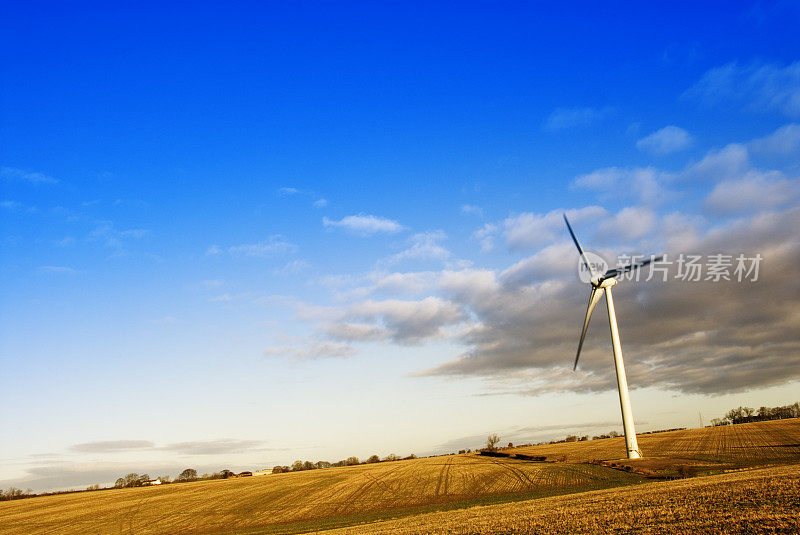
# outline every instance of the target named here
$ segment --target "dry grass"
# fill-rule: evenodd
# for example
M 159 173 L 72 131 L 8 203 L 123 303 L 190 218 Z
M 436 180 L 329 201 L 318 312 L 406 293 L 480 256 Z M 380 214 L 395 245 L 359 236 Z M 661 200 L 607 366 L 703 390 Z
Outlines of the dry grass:
M 665 527 L 672 521 L 689 529 L 711 532 L 742 530 L 762 524 L 768 528 L 797 527 L 786 511 L 800 516 L 797 475 L 800 462 L 800 419 L 640 436 L 640 445 L 647 458 L 629 463 L 637 470 L 676 471 L 682 466 L 709 472 L 734 468 L 792 464 L 766 471 L 752 471 L 688 480 L 647 483 L 640 475 L 586 463 L 594 459 L 617 459 L 625 451 L 622 438 L 514 449 L 554 459 L 565 458 L 568 462 L 542 463 L 464 455 L 450 456 L 246 478 L 83 493 L 0 502 L 0 532 L 13 534 L 102 533 L 297 533 L 359 525 L 348 532 L 403 533 L 515 533 L 535 531 L 599 532 L 641 530 L 682 532 Z M 629 461 L 613 461 L 623 466 Z
M 372 535 L 409 535 L 413 534 L 454 535 L 541 533 L 719 533 L 800 533 L 800 467 L 794 465 L 747 471 L 693 479 L 654 483 L 648 485 L 598 491 L 440 513 L 434 513 L 326 532 L 332 535 L 357 534 Z
M 800 454 L 800 419 L 787 419 L 708 428 L 683 430 L 637 436 L 639 447 L 645 457 L 668 457 L 704 460 L 716 462 L 776 462 L 796 460 Z M 523 447 L 502 450 L 517 453 L 527 453 L 533 455 L 547 455 L 549 460 L 564 457 L 566 461 L 577 462 L 599 459 L 618 459 L 625 455 L 624 437 L 616 437 L 602 440 Z
M 638 476 L 587 464 L 547 464 L 459 455 L 246 478 L 44 497 L 0 503 L 0 525 L 3 533 L 122 533 L 295 532 L 333 527 L 457 506 L 461 507 L 498 500 L 551 495 L 637 483 L 643 480 Z

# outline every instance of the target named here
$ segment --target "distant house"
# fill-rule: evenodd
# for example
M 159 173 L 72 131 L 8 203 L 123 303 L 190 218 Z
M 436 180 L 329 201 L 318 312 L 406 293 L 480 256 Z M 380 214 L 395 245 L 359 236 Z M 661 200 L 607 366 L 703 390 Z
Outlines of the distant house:
M 158 479 L 151 480 L 147 480 L 142 482 L 142 485 L 147 486 L 158 485 L 162 484 L 162 482 L 159 477 Z
M 237 477 L 242 477 L 253 476 L 253 472 L 249 471 L 244 471 L 237 474 Z
M 259 470 L 256 471 L 251 475 L 256 476 L 261 476 L 268 475 L 273 473 L 272 469 L 262 469 L 264 470 Z

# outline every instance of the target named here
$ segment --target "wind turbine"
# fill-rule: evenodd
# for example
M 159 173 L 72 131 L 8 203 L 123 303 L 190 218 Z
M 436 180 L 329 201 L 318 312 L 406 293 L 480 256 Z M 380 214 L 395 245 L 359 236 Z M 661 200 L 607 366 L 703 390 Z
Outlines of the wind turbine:
M 628 459 L 634 459 L 642 457 L 637 442 L 630 402 L 621 346 L 611 289 L 617 282 L 616 277 L 629 271 L 643 267 L 661 257 L 648 259 L 638 263 L 608 270 L 602 274 L 596 272 L 577 239 L 565 213 L 564 219 L 570 234 L 580 254 L 583 263 L 591 275 L 591 292 L 586 315 L 574 364 L 573 372 L 576 368 L 592 314 L 604 293 L 606 297 L 619 395 Z

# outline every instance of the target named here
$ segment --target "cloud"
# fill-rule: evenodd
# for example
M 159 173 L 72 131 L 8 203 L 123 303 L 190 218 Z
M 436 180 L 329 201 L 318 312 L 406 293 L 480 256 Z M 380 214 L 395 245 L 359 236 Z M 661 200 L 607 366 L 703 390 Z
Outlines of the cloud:
M 252 244 L 245 244 L 234 246 L 228 248 L 229 253 L 234 256 L 241 256 L 261 258 L 280 255 L 293 252 L 297 250 L 297 246 L 290 242 L 280 235 L 272 235 L 266 240 Z M 212 246 L 207 254 L 218 254 L 219 250 L 216 246 Z
M 0 167 L 0 176 L 6 180 L 24 182 L 31 184 L 56 184 L 60 181 L 52 177 L 42 173 L 36 172 L 31 172 L 15 168 L 3 166 L 4 167 Z
M 356 215 L 347 216 L 338 221 L 328 219 L 327 217 L 323 218 L 323 226 L 328 227 L 342 228 L 347 231 L 357 235 L 368 236 L 380 233 L 393 234 L 399 232 L 405 228 L 396 221 L 371 215 L 360 214 Z
M 328 201 L 325 199 L 317 196 L 315 192 L 309 190 L 305 190 L 293 187 L 282 187 L 277 190 L 277 194 L 279 197 L 294 196 L 296 195 L 306 197 L 315 198 L 311 205 L 316 208 L 322 208 L 328 205 Z
M 558 131 L 578 127 L 583 127 L 588 126 L 613 114 L 613 108 L 607 106 L 602 108 L 587 107 L 559 108 L 555 109 L 549 116 L 545 122 L 543 128 L 549 131 Z
M 480 243 L 481 251 L 485 252 L 489 252 L 493 250 L 495 246 L 495 236 L 499 229 L 497 225 L 493 223 L 487 223 L 480 229 L 473 233 L 472 238 L 476 240 Z
M 359 341 L 369 341 L 382 340 L 388 337 L 388 332 L 384 329 L 375 325 L 346 323 L 335 323 L 325 327 L 325 333 L 333 339 L 350 342 Z
M 73 268 L 68 267 L 64 266 L 41 266 L 36 270 L 40 273 L 55 274 L 61 274 L 74 275 L 80 273 L 80 271 Z
M 614 235 L 616 238 L 630 242 L 648 235 L 656 227 L 657 219 L 656 213 L 647 208 L 641 207 L 626 207 L 601 223 L 600 228 L 601 233 Z
M 707 71 L 700 80 L 685 93 L 687 97 L 697 99 L 708 105 L 718 105 L 724 103 L 739 105 L 754 111 L 767 112 L 777 112 L 793 117 L 800 116 L 800 61 L 784 66 L 774 63 L 753 62 L 745 66 L 733 62 Z
M 705 208 L 710 212 L 716 215 L 723 215 L 767 210 L 797 202 L 800 197 L 800 181 L 784 179 L 777 173 L 763 174 L 754 171 L 743 178 L 719 182 L 704 201 Z
M 461 206 L 461 213 L 476 215 L 482 217 L 483 215 L 483 211 L 481 207 L 473 205 L 466 204 Z
M 298 360 L 310 360 L 322 358 L 339 357 L 349 357 L 356 354 L 357 350 L 351 346 L 344 344 L 329 342 L 312 342 L 303 347 L 287 346 L 275 346 L 266 348 L 262 353 L 265 356 L 277 356 L 292 357 Z
M 628 198 L 634 198 L 647 205 L 655 205 L 665 202 L 675 196 L 662 184 L 670 179 L 652 167 L 642 168 L 629 168 L 610 167 L 600 169 L 577 177 L 571 187 L 597 191 L 601 200 L 617 199 L 621 197 Z
M 728 179 L 737 176 L 741 176 L 751 169 L 749 153 L 745 145 L 737 143 L 732 143 L 721 149 L 709 151 L 700 162 L 689 166 L 678 174 L 677 178 L 685 182 L 700 180 L 704 181 Z
M 124 451 L 147 449 L 151 449 L 155 447 L 154 443 L 146 440 L 116 440 L 114 441 L 99 441 L 76 444 L 69 447 L 70 451 L 81 453 L 112 453 Z
M 576 210 L 554 210 L 545 214 L 525 213 L 505 219 L 504 223 L 506 242 L 509 248 L 513 250 L 520 250 L 537 248 L 551 242 L 557 237 L 563 236 L 564 228 L 563 214 L 566 213 L 571 222 L 577 223 L 599 219 L 607 214 L 606 210 L 598 206 L 590 206 Z
M 418 344 L 430 339 L 440 338 L 444 335 L 443 328 L 461 322 L 464 318 L 461 308 L 454 303 L 435 297 L 428 297 L 417 301 L 400 300 L 366 301 L 352 305 L 344 315 L 349 318 L 358 319 L 380 325 L 392 340 L 403 345 Z
M 800 327 L 800 316 L 794 313 L 799 288 L 797 280 L 786 277 L 800 261 L 800 248 L 795 229 L 800 227 L 800 207 L 741 218 L 699 233 L 691 239 L 692 251 L 708 255 L 717 253 L 763 255 L 758 282 L 643 282 L 624 281 L 614 289 L 630 386 L 663 388 L 692 393 L 719 394 L 775 385 L 800 379 L 800 343 L 795 335 Z M 610 352 L 604 307 L 597 308 L 577 374 L 569 370 L 589 292 L 575 280 L 548 277 L 545 271 L 525 278 L 522 266 L 513 266 L 501 274 L 493 270 L 467 270 L 443 273 L 439 288 L 445 298 L 464 309 L 472 321 L 458 339 L 466 348 L 458 358 L 419 373 L 425 375 L 478 376 L 494 382 L 498 391 L 520 390 L 530 394 L 564 391 L 600 391 L 615 388 L 614 371 L 608 360 Z M 680 250 L 668 251 L 674 261 Z M 684 226 L 692 217 L 683 217 Z M 681 228 L 673 222 L 670 228 Z
M 125 246 L 135 240 L 139 240 L 146 236 L 149 231 L 145 229 L 136 229 L 118 230 L 112 221 L 101 221 L 96 226 L 88 235 L 88 240 L 101 243 L 108 248 L 114 249 L 120 254 L 126 253 Z
M 265 443 L 263 441 L 224 438 L 212 440 L 183 442 L 169 444 L 158 448 L 160 450 L 187 455 L 201 455 L 234 454 L 248 452 L 262 449 Z
M 687 148 L 692 142 L 692 138 L 689 133 L 685 130 L 676 126 L 671 125 L 663 128 L 637 141 L 636 145 L 638 149 L 647 152 L 658 155 L 664 155 L 676 152 Z
M 440 242 L 448 238 L 442 230 L 434 231 L 419 233 L 415 234 L 409 238 L 410 247 L 396 254 L 384 259 L 382 263 L 389 264 L 393 264 L 407 260 L 445 260 L 452 254 L 445 248 L 441 246 Z
M 755 152 L 782 155 L 786 156 L 800 154 L 800 124 L 793 123 L 781 127 L 771 134 L 767 136 L 754 140 L 749 143 L 749 147 Z

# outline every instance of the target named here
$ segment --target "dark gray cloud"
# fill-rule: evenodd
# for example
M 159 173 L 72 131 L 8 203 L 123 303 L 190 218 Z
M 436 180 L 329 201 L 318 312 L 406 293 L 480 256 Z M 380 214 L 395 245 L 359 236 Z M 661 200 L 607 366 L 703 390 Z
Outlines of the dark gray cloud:
M 800 316 L 796 313 L 800 284 L 797 274 L 800 263 L 800 209 L 766 213 L 713 228 L 701 237 L 684 240 L 685 249 L 668 250 L 674 257 L 682 253 L 763 255 L 757 282 L 623 281 L 613 290 L 626 361 L 631 386 L 668 388 L 691 393 L 724 393 L 774 385 L 800 379 Z M 615 387 L 615 382 L 604 302 L 594 313 L 578 374 L 570 370 L 588 297 L 588 286 L 573 279 L 534 279 L 525 281 L 516 276 L 510 285 L 492 271 L 465 270 L 442 275 L 441 288 L 448 299 L 467 308 L 478 320 L 460 339 L 469 348 L 456 359 L 419 374 L 424 375 L 482 376 L 495 378 L 502 383 L 525 385 L 531 394 L 565 390 L 599 391 Z M 681 240 L 672 240 L 674 247 L 681 246 Z

